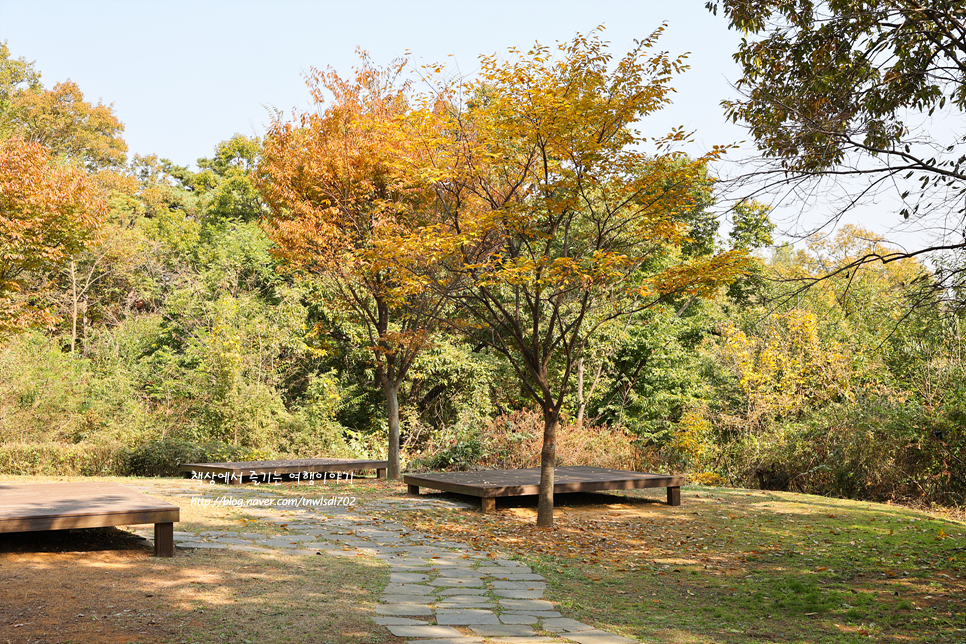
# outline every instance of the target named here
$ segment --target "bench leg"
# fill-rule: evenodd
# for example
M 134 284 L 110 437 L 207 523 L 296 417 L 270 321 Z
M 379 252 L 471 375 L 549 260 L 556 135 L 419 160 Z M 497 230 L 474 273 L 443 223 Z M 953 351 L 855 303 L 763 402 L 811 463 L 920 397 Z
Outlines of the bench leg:
M 376 475 L 377 479 L 385 479 L 387 476 L 387 469 L 385 468 L 378 468 L 380 469 L 376 469 Z
M 418 496 L 419 494 L 419 486 L 417 485 L 408 484 L 407 486 L 407 490 L 408 494 Z
M 173 532 L 173 523 L 170 522 L 166 523 L 155 523 L 155 556 L 160 557 L 170 557 L 174 555 Z
M 679 506 L 681 503 L 680 491 L 680 487 L 667 487 L 667 501 L 668 505 L 673 506 Z
M 481 511 L 485 513 L 495 511 L 496 507 L 496 499 L 493 497 L 481 497 Z

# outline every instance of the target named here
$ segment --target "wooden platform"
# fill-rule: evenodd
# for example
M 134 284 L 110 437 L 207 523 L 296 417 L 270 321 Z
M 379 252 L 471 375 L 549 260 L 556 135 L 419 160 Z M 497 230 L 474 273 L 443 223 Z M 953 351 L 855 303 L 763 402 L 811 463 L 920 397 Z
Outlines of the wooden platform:
M 421 487 L 480 497 L 483 512 L 495 510 L 495 497 L 526 496 L 539 494 L 540 468 L 510 470 L 492 470 L 446 473 L 432 473 L 403 476 L 410 494 L 418 494 Z M 680 506 L 680 486 L 686 483 L 685 477 L 633 472 L 604 468 L 575 466 L 571 467 L 556 467 L 554 471 L 554 495 L 579 492 L 666 487 L 668 505 Z
M 315 482 L 351 480 L 351 473 L 366 470 L 375 470 L 378 478 L 385 478 L 389 461 L 354 459 L 337 459 L 319 458 L 263 461 L 204 463 L 192 463 L 182 464 L 180 468 L 184 477 L 210 482 L 223 482 L 229 484 L 240 484 L 244 482 L 267 483 Z
M 180 508 L 117 484 L 89 482 L 71 482 L 46 484 L 0 484 L 0 533 L 26 532 L 155 523 L 155 555 L 167 557 L 174 555 L 173 523 L 180 520 Z

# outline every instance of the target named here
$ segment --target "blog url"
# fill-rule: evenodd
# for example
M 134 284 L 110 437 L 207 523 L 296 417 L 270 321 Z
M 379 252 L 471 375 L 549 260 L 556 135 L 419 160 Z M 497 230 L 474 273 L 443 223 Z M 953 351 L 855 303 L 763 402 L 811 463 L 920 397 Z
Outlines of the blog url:
M 356 505 L 356 497 L 346 496 L 339 496 L 316 498 L 276 498 L 272 499 L 260 498 L 240 498 L 223 496 L 216 498 L 208 498 L 192 497 L 189 505 L 206 507 L 213 506 L 223 506 L 246 507 L 258 506 L 263 507 L 272 506 L 295 507 L 325 507 L 338 506 L 351 507 Z

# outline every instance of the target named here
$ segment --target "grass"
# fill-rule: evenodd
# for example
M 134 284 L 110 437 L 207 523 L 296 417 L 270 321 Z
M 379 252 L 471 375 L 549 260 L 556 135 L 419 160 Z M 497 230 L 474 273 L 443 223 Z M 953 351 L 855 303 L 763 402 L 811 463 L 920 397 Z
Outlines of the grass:
M 415 528 L 451 534 L 512 554 L 549 578 L 547 597 L 558 603 L 566 615 L 646 642 L 679 643 L 729 643 L 767 641 L 806 643 L 908 642 L 945 644 L 966 641 L 966 525 L 905 508 L 804 495 L 711 488 L 688 488 L 681 507 L 673 508 L 653 501 L 654 493 L 594 494 L 559 500 L 555 530 L 540 530 L 533 525 L 533 504 L 518 501 L 492 515 L 427 512 L 410 516 Z

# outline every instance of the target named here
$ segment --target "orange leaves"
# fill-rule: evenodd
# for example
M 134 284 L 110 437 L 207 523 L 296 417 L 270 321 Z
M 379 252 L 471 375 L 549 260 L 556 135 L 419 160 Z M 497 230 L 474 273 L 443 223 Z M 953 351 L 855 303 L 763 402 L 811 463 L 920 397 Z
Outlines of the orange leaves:
M 15 135 L 35 143 L 40 143 L 56 154 L 60 154 L 93 170 L 110 166 L 119 166 L 126 161 L 127 147 L 121 136 L 124 127 L 114 114 L 112 107 L 101 104 L 93 105 L 83 100 L 83 94 L 75 83 L 68 81 L 58 84 L 51 90 L 25 90 L 16 93 L 11 100 L 9 113 Z
M 45 319 L 46 314 L 33 308 L 22 297 L 10 295 L 22 292 L 21 276 L 26 272 L 49 270 L 77 251 L 94 236 L 108 208 L 97 184 L 80 169 L 53 163 L 42 146 L 19 139 L 0 141 L 0 331 L 21 327 L 34 321 Z

